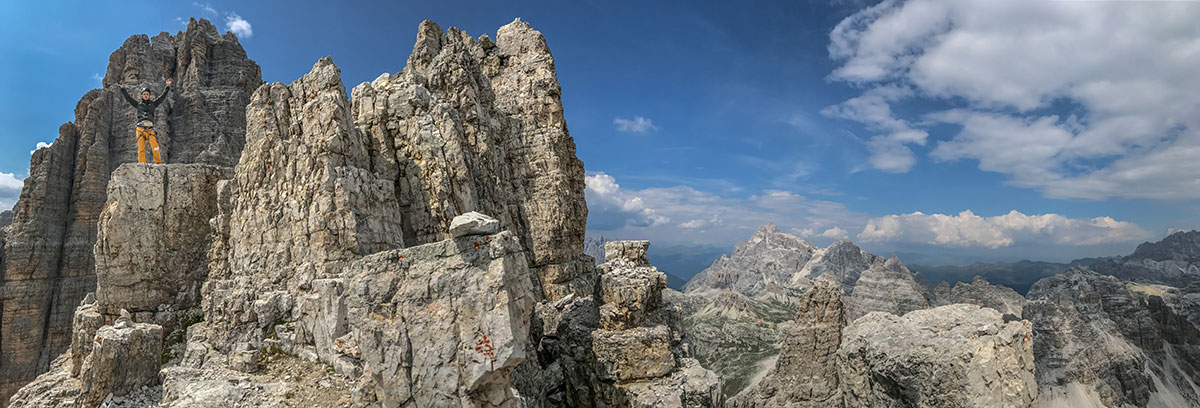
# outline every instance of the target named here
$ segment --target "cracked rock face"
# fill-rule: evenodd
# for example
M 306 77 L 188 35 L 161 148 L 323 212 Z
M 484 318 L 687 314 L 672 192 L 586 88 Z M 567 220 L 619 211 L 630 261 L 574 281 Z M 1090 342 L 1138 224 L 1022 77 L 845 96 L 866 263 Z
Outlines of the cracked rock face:
M 880 312 L 870 313 L 846 327 L 837 355 L 845 407 L 995 407 L 1002 406 L 1025 407 L 1037 401 L 1038 389 L 1034 375 L 1033 332 L 1029 322 L 1004 322 L 998 311 L 970 305 L 951 305 L 911 312 L 902 317 Z
M 841 401 L 836 358 L 846 320 L 840 285 L 830 280 L 817 280 L 801 299 L 798 312 L 793 325 L 783 329 L 780 353 L 775 365 L 758 384 L 744 391 L 729 402 L 735 407 L 820 407 L 841 406 Z
M 196 164 L 172 164 L 168 165 L 126 164 L 116 170 L 108 187 L 108 202 L 100 218 L 95 254 L 98 285 L 96 295 L 102 313 L 115 316 L 122 308 L 131 312 L 155 312 L 166 306 L 173 310 L 185 310 L 199 305 L 200 286 L 208 276 L 208 244 L 211 239 L 209 221 L 216 213 L 216 186 L 218 181 L 233 176 L 230 168 Z
M 0 398 L 4 402 L 18 388 L 48 368 L 51 361 L 70 344 L 72 314 L 82 297 L 96 288 L 93 249 L 110 174 L 123 163 L 136 162 L 135 113 L 119 93 L 116 84 L 121 80 L 130 90 L 148 86 L 158 95 L 166 78 L 175 78 L 171 93 L 158 110 L 156 124 L 165 163 L 205 163 L 228 166 L 237 162 L 245 132 L 245 107 L 254 88 L 262 82 L 259 67 L 248 58 L 233 34 L 222 35 L 206 20 L 190 20 L 185 31 L 172 35 L 163 32 L 151 38 L 145 35 L 132 36 L 111 55 L 102 88 L 87 92 L 74 109 L 74 121 L 62 125 L 52 146 L 34 152 L 29 173 L 4 244 L 4 279 L 0 284 L 0 314 L 3 318 L 0 340 Z
M 410 403 L 419 406 L 516 406 L 510 376 L 513 369 L 528 357 L 525 353 L 530 344 L 529 324 L 534 305 L 534 291 L 520 245 L 513 234 L 505 232 L 496 235 L 465 237 L 371 255 L 351 264 L 343 274 L 346 290 L 332 308 L 317 306 L 314 317 L 319 319 L 345 312 L 344 328 L 310 334 L 301 332 L 300 336 L 329 336 L 325 341 L 316 341 L 317 346 L 326 345 L 330 355 L 361 366 L 362 403 L 377 401 L 384 406 L 396 406 Z M 331 289 L 335 285 L 325 285 L 319 292 Z
M 871 312 L 878 311 L 890 313 L 899 316 L 915 310 L 929 308 L 926 289 L 916 282 L 911 272 L 893 255 L 885 261 L 875 263 L 860 275 L 847 299 L 847 317 L 850 322 Z
M 143 323 L 133 323 L 127 320 L 118 320 L 115 325 L 101 327 L 95 334 L 95 341 L 88 356 L 84 359 L 79 377 L 81 382 L 81 402 L 85 405 L 96 405 L 105 399 L 110 393 L 115 396 L 124 396 L 143 387 L 159 384 L 159 372 L 162 349 L 163 330 L 161 326 Z
M 1192 406 L 1200 403 L 1195 379 L 1200 371 L 1200 330 L 1146 287 L 1121 281 L 1113 277 L 1098 274 L 1085 268 L 1073 268 L 1066 273 L 1038 281 L 1031 289 L 1023 317 L 1033 324 L 1037 373 L 1043 400 L 1063 404 L 1100 403 L 1107 406 Z
M 395 200 L 406 217 L 401 223 L 405 242 L 412 245 L 445 239 L 453 217 L 474 210 L 500 219 L 501 228 L 513 231 L 529 251 L 530 265 L 538 273 L 545 297 L 554 300 L 571 293 L 592 293 L 591 264 L 581 257 L 587 211 L 584 196 L 584 172 L 563 117 L 560 87 L 556 78 L 553 58 L 542 34 L 519 20 L 500 28 L 494 41 L 485 35 L 477 39 L 454 27 L 446 31 L 428 20 L 421 25 L 405 70 L 395 75 L 384 74 L 372 82 L 353 88 L 353 117 L 359 132 L 370 137 L 375 172 L 395 184 Z
M 958 282 L 951 288 L 945 281 L 937 287 L 933 295 L 935 306 L 940 306 L 961 303 L 973 304 L 994 309 L 1006 315 L 1017 317 L 1021 316 L 1023 308 L 1028 301 L 1013 289 L 1003 286 L 991 284 L 981 277 L 976 276 L 971 283 Z
M 681 334 L 675 305 L 664 304 L 662 294 L 666 287 L 666 276 L 651 265 L 646 253 L 649 241 L 610 241 L 605 244 L 606 262 L 601 265 L 600 287 L 601 299 L 599 328 L 591 332 L 592 349 L 597 365 L 597 376 L 601 384 L 597 406 L 624 406 L 643 407 L 666 406 L 721 406 L 720 380 L 715 374 L 700 367 L 695 359 L 688 356 Z

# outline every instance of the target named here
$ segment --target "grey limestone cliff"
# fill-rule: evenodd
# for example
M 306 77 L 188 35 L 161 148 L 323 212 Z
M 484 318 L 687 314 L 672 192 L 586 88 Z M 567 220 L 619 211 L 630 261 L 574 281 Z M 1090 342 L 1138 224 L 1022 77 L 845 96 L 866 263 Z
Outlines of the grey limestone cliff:
M 30 168 L 5 241 L 0 288 L 0 315 L 4 321 L 0 335 L 0 400 L 5 400 L 19 387 L 47 369 L 52 361 L 70 342 L 72 311 L 86 293 L 93 290 L 96 282 L 93 255 L 98 219 L 105 202 L 105 193 L 110 175 L 121 163 L 135 162 L 134 109 L 125 102 L 116 85 L 120 81 L 133 88 L 150 87 L 155 94 L 162 92 L 165 79 L 174 77 L 175 85 L 155 120 L 163 156 L 166 163 L 205 163 L 228 166 L 238 161 L 245 132 L 245 107 L 253 90 L 262 82 L 259 67 L 247 57 L 234 34 L 221 34 L 207 20 L 190 20 L 185 30 L 174 35 L 163 32 L 153 37 L 134 35 L 111 55 L 102 88 L 86 92 L 74 109 L 75 120 L 62 125 L 52 146 L 34 151 Z

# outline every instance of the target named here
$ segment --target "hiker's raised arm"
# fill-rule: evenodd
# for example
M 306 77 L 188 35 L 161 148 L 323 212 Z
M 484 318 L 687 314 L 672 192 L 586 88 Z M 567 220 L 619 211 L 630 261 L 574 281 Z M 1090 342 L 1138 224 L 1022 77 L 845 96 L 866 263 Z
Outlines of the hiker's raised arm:
M 156 107 L 167 95 L 171 88 L 172 80 L 167 78 L 166 82 L 166 86 L 161 94 L 153 101 Z
M 120 83 L 119 86 L 120 92 L 124 97 L 127 102 L 131 105 L 136 107 L 137 103 L 127 92 L 125 89 L 124 83 Z

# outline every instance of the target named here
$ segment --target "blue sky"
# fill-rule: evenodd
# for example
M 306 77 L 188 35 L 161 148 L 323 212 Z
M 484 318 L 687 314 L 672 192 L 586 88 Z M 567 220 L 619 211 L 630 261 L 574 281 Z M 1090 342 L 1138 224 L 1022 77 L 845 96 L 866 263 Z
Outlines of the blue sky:
M 0 153 L 1 205 L 12 205 L 36 143 L 52 141 L 83 93 L 98 86 L 109 56 L 130 34 L 180 31 L 188 17 L 206 17 L 223 29 L 236 28 L 248 55 L 262 67 L 264 80 L 289 82 L 306 73 L 320 56 L 332 55 L 349 87 L 402 69 L 422 19 L 459 27 L 478 37 L 520 16 L 546 35 L 556 61 L 569 126 L 588 173 L 589 232 L 616 238 L 648 238 L 662 245 L 731 245 L 767 221 L 822 244 L 844 236 L 874 251 L 933 254 L 952 261 L 1032 258 L 1051 260 L 1126 253 L 1143 240 L 1158 240 L 1171 229 L 1196 229 L 1200 215 L 1200 111 L 1200 2 L 990 2 L 915 0 L 906 2 L 802 1 L 758 2 L 410 2 L 128 2 L 119 7 L 93 2 L 4 2 L 0 11 L 0 137 L 9 148 Z

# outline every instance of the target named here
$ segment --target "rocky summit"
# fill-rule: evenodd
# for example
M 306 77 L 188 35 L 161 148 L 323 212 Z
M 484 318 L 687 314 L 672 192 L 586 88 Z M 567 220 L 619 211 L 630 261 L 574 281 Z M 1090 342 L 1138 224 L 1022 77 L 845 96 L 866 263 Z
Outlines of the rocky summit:
M 1111 275 L 1123 280 L 1154 284 L 1162 284 L 1177 287 L 1184 287 L 1195 282 L 1200 282 L 1200 231 L 1180 231 L 1172 234 L 1157 242 L 1144 242 L 1137 247 L 1132 254 L 1121 257 L 1109 258 L 1098 261 L 1090 267 L 1101 274 Z
M 13 407 L 138 406 L 189 407 L 248 406 L 479 406 L 483 407 L 622 406 L 722 406 L 721 379 L 694 359 L 680 325 L 682 306 L 663 300 L 667 277 L 649 263 L 646 240 L 606 242 L 604 264 L 584 254 L 583 169 L 564 121 L 553 59 L 542 35 L 520 19 L 499 29 L 495 40 L 422 22 L 406 68 L 355 88 L 352 103 L 332 58 L 319 59 L 309 73 L 289 84 L 259 84 L 257 67 L 246 59 L 233 36 L 217 36 L 211 24 L 200 19 L 178 36 L 161 35 L 147 46 L 134 37 L 114 55 L 105 89 L 91 93 L 93 109 L 110 109 L 116 77 L 129 82 L 179 76 L 182 90 L 165 120 L 179 139 L 214 142 L 207 148 L 176 148 L 165 165 L 129 164 L 123 150 L 111 150 L 99 173 L 84 172 L 105 192 L 84 209 L 79 178 L 68 171 L 96 148 L 78 146 L 74 123 L 51 148 L 39 151 L 7 239 L 5 260 L 10 268 L 23 267 L 13 250 L 66 238 L 67 230 L 83 227 L 66 215 L 92 210 L 93 235 L 70 243 L 89 249 L 77 255 L 85 270 L 37 270 L 44 288 L 17 292 L 36 320 L 5 309 L 4 368 Z M 198 85 L 189 79 L 198 72 L 222 79 L 202 84 L 227 87 L 203 94 L 236 106 L 237 120 L 201 128 L 188 114 L 206 112 L 183 101 Z M 171 51 L 181 64 L 165 71 L 147 70 L 169 65 L 144 63 Z M 57 338 L 36 332 L 7 335 L 37 323 L 62 333 Z M 8 273 L 6 284 L 33 284 L 25 275 Z M 36 251 L 47 259 L 75 259 Z M 39 293 L 50 303 L 26 300 Z M 59 264 L 43 260 L 28 268 Z
M 1200 407 L 1200 285 L 1194 282 L 1196 233 L 1179 233 L 1122 257 L 1046 277 L 1024 295 L 982 279 L 929 289 L 895 256 L 877 256 L 844 239 L 823 248 L 766 224 L 676 292 L 648 254 L 651 241 L 587 239 L 584 170 L 566 123 L 553 57 L 543 35 L 519 19 L 498 29 L 495 38 L 422 22 L 404 68 L 348 90 L 332 57 L 319 58 L 307 73 L 289 83 L 262 83 L 260 71 L 231 34 L 219 34 L 208 20 L 190 20 L 185 32 L 132 37 L 112 55 L 102 89 L 87 92 L 52 146 L 35 151 L 19 202 L 11 214 L 0 214 L 0 395 L 10 407 L 723 407 Z M 178 84 L 157 117 L 166 164 L 133 164 L 133 111 L 118 95 L 117 82 L 158 89 L 167 77 Z
M 123 83 L 130 89 L 151 88 L 155 94 L 162 92 L 166 78 L 174 78 L 174 85 L 155 121 L 164 162 L 231 166 L 239 160 L 246 131 L 246 106 L 253 91 L 262 83 L 259 66 L 249 59 L 234 34 L 221 34 L 207 20 L 190 20 L 185 30 L 173 35 L 164 32 L 155 36 L 137 35 L 128 38 L 110 57 L 102 88 L 87 92 L 74 108 L 74 121 L 63 124 L 51 146 L 33 152 L 30 169 L 4 241 L 0 277 L 0 400 L 6 401 L 18 388 L 49 368 L 52 361 L 70 345 L 73 308 L 90 292 L 96 291 L 96 265 L 93 254 L 110 176 L 120 165 L 136 161 L 135 109 L 125 102 L 116 84 Z

